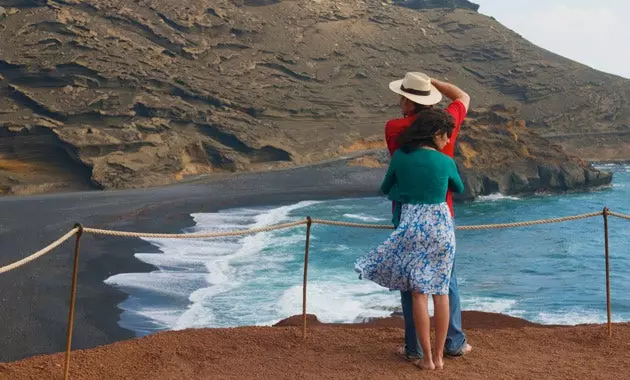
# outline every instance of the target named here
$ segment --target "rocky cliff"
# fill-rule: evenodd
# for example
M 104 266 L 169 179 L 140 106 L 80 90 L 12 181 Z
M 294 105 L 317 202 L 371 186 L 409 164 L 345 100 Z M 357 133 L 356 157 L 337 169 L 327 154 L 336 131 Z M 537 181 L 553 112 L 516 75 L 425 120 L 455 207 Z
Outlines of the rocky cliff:
M 630 98 L 630 81 L 596 71 L 536 47 L 492 19 L 469 9 L 433 9 L 413 10 L 379 1 L 298 0 L 294 1 L 166 0 L 0 0 L 0 159 L 0 193 L 33 192 L 72 187 L 123 188 L 163 185 L 191 176 L 307 164 L 338 156 L 362 141 L 381 136 L 384 121 L 398 114 L 396 98 L 387 90 L 387 82 L 403 75 L 406 70 L 421 70 L 456 83 L 472 94 L 475 107 L 496 104 L 518 107 L 527 128 L 552 137 L 570 152 L 588 159 L 630 159 Z M 471 134 L 469 145 L 485 144 L 491 137 Z M 508 153 L 514 147 L 497 147 Z
M 562 192 L 606 185 L 611 182 L 611 174 L 597 170 L 583 160 L 567 155 L 561 147 L 527 128 L 526 121 L 517 119 L 519 112 L 515 109 L 507 109 L 502 106 L 495 106 L 488 109 L 473 110 L 470 114 L 471 118 L 467 121 L 459 141 L 459 148 L 455 156 L 466 185 L 466 191 L 461 197 L 469 199 L 481 194 L 486 195 L 495 193 L 512 194 L 524 194 L 542 192 Z
M 578 158 L 570 156 L 559 146 L 527 128 L 525 121 L 518 119 L 519 109 L 497 105 L 490 107 L 471 110 L 458 138 L 458 147 L 455 157 L 466 188 L 465 193 L 457 196 L 460 199 L 469 200 L 481 195 L 487 195 L 498 193 L 513 195 L 553 192 L 563 192 L 607 185 L 611 182 L 611 174 L 594 169 L 590 164 Z M 385 167 L 389 161 L 389 155 L 382 142 L 374 140 L 375 145 L 371 148 L 381 149 L 351 160 L 349 164 L 373 167 Z

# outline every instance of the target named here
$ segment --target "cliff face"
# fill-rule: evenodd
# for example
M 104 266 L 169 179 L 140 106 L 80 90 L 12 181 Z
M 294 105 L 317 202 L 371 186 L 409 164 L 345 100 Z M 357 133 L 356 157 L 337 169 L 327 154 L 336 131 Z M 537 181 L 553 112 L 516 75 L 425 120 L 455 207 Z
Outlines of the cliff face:
M 519 107 L 528 128 L 551 136 L 569 151 L 591 160 L 614 136 L 618 149 L 606 150 L 604 159 L 630 158 L 630 115 L 630 81 L 595 71 L 538 48 L 489 18 L 467 9 L 429 9 L 417 11 L 377 1 L 299 0 L 295 1 L 163 0 L 0 0 L 0 171 L 0 191 L 11 193 L 66 187 L 124 188 L 163 185 L 189 176 L 306 164 L 338 156 L 362 139 L 380 137 L 385 120 L 397 115 L 397 98 L 387 90 L 387 83 L 410 70 L 421 70 L 458 84 L 472 95 L 476 107 L 500 103 Z M 426 1 L 426 8 L 444 2 Z
M 612 181 L 612 175 L 595 169 L 589 164 L 578 158 L 567 155 L 560 146 L 553 143 L 527 128 L 524 120 L 518 120 L 516 109 L 507 109 L 502 106 L 495 106 L 488 109 L 473 110 L 470 114 L 470 118 L 463 127 L 463 132 L 459 139 L 456 157 L 460 171 L 465 180 L 466 190 L 461 198 L 469 199 L 477 196 L 497 193 L 518 195 L 540 192 L 562 192 L 606 185 Z

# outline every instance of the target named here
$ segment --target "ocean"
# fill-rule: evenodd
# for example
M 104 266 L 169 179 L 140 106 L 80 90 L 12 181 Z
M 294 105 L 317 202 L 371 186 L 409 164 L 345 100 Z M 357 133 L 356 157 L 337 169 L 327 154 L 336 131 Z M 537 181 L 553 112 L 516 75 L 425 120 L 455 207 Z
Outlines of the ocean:
M 119 305 L 123 309 L 119 324 L 141 336 L 159 331 L 207 327 L 228 327 L 248 325 L 271 325 L 286 317 L 301 313 L 302 286 L 305 228 L 301 226 L 292 229 L 231 238 L 196 240 L 174 240 L 146 239 L 159 253 L 137 252 L 134 257 L 159 269 L 149 273 L 123 273 L 108 278 L 105 282 L 127 293 L 129 297 Z M 602 216 L 584 220 L 522 228 L 457 232 L 456 272 L 459 282 L 463 309 L 502 313 L 544 324 L 562 324 L 603 323 L 606 319 L 604 237 Z M 314 225 L 312 231 L 308 289 L 308 310 L 324 322 L 352 322 L 389 315 L 399 308 L 399 295 L 370 282 L 359 280 L 353 269 L 356 258 L 385 240 L 390 231 Z M 614 211 L 630 214 L 630 166 L 606 164 L 600 167 L 614 172 L 613 186 L 595 191 L 554 195 L 543 194 L 521 198 L 496 195 L 481 197 L 473 202 L 455 205 L 457 225 L 469 225 L 521 221 L 579 214 L 602 210 L 605 205 Z M 390 223 L 391 205 L 384 197 L 307 201 L 280 206 L 230 209 L 212 213 L 192 214 L 195 225 L 182 232 L 221 231 L 261 227 L 295 220 L 309 215 L 314 218 L 366 223 Z M 630 222 L 611 217 L 609 222 L 613 321 L 630 321 Z

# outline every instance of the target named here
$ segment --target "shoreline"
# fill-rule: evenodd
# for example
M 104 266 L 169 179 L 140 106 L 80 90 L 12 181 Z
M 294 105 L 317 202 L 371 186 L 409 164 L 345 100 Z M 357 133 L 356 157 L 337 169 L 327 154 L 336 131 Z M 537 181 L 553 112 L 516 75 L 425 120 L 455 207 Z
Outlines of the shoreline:
M 377 171 L 381 170 L 385 173 L 387 166 L 377 168 L 369 166 L 353 165 L 349 165 L 352 160 L 381 151 L 380 149 L 369 149 L 371 150 L 352 152 L 344 156 L 329 159 L 314 163 L 285 167 L 273 167 L 269 169 L 243 172 L 212 174 L 203 174 L 186 176 L 180 181 L 159 186 L 124 189 L 75 189 L 71 188 L 42 193 L 19 195 L 8 194 L 6 195 L 0 195 L 0 200 L 7 198 L 15 199 L 38 198 L 52 196 L 62 196 L 81 195 L 97 193 L 110 194 L 127 193 L 147 191 L 159 191 L 163 189 L 176 188 L 188 186 L 209 185 L 242 177 L 280 173 L 289 173 L 311 169 L 315 170 L 333 167 L 340 168 L 345 168 L 351 170 Z M 620 165 L 618 166 L 630 165 L 630 159 L 619 159 L 617 160 L 587 160 L 588 163 L 594 166 L 603 165 Z M 578 188 L 567 190 L 567 192 L 579 192 L 602 188 L 610 185 L 603 185 L 592 188 Z M 534 193 L 524 193 L 520 194 L 514 194 L 522 196 L 530 194 L 535 195 Z M 606 171 L 606 167 L 600 169 Z
M 11 197 L 0 197 L 0 239 L 2 246 L 0 253 L 1 266 L 30 255 L 68 231 L 77 222 L 92 227 L 148 232 L 177 233 L 193 224 L 190 214 L 194 212 L 213 212 L 225 208 L 284 204 L 305 200 L 318 200 L 377 195 L 383 169 L 355 168 L 330 164 L 292 170 L 246 174 L 203 183 L 193 183 L 138 190 L 94 191 Z M 54 251 L 25 266 L 0 276 L 0 288 L 4 289 L 0 301 L 0 322 L 8 327 L 0 340 L 0 362 L 12 361 L 31 356 L 61 351 L 65 346 L 72 265 L 72 253 L 73 241 L 68 241 Z M 156 248 L 140 239 L 118 238 L 86 235 L 82 238 L 73 342 L 73 349 L 85 349 L 136 337 L 135 333 L 118 325 L 122 310 L 117 306 L 127 298 L 127 294 L 104 283 L 105 279 L 115 274 L 134 272 L 150 272 L 157 268 L 135 258 L 134 254 L 140 250 L 147 252 Z

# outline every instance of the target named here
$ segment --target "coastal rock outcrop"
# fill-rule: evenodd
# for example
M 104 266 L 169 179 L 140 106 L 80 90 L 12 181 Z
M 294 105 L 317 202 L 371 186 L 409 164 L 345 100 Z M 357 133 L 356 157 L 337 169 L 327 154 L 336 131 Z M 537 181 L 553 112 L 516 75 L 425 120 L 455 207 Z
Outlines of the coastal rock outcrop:
M 64 188 L 129 188 L 161 185 L 199 176 L 303 165 L 338 157 L 354 142 L 381 136 L 383 122 L 397 114 L 396 100 L 385 84 L 411 70 L 423 70 L 436 77 L 455 82 L 471 94 L 476 107 L 500 103 L 517 107 L 528 128 L 554 140 L 569 152 L 585 159 L 630 159 L 630 81 L 597 71 L 540 49 L 492 19 L 469 9 L 443 9 L 448 4 L 466 8 L 466 1 L 425 1 L 422 12 L 376 0 L 263 1 L 199 0 L 130 2 L 123 0 L 0 0 L 0 52 L 0 194 L 40 192 Z M 29 140 L 38 141 L 34 146 L 22 142 Z
M 497 105 L 487 108 L 472 109 L 462 128 L 458 140 L 455 158 L 466 188 L 465 192 L 455 198 L 470 200 L 478 196 L 499 193 L 513 195 L 518 195 L 545 192 L 563 192 L 607 185 L 612 181 L 612 174 L 598 170 L 583 160 L 566 154 L 561 147 L 553 143 L 527 128 L 524 120 L 518 120 L 519 111 L 514 108 L 507 108 L 503 105 Z M 374 167 L 387 165 L 389 157 L 385 149 L 349 161 L 351 164 Z
M 455 157 L 466 186 L 465 192 L 459 198 L 470 199 L 483 195 L 497 193 L 518 195 L 542 192 L 563 192 L 607 185 L 612 181 L 612 174 L 598 170 L 583 160 L 569 155 L 560 147 L 527 128 L 525 120 L 517 120 L 518 112 L 514 109 L 507 109 L 501 105 L 485 109 L 473 110 L 460 135 Z

